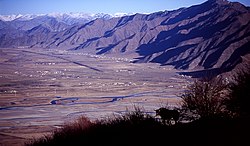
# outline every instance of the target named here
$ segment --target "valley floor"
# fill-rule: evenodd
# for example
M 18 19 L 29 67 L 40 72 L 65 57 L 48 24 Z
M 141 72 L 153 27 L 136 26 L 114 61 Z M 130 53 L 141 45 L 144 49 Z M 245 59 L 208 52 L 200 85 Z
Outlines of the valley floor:
M 176 74 L 177 70 L 170 66 L 161 66 L 158 64 L 145 63 L 135 64 L 131 63 L 129 58 L 118 58 L 101 55 L 101 56 L 84 53 L 70 52 L 59 50 L 28 49 L 0 48 L 0 145 L 20 145 L 29 140 L 45 134 L 54 129 L 59 127 L 65 123 L 73 121 L 80 116 L 85 116 L 93 120 L 105 118 L 110 116 L 119 115 L 134 108 L 134 106 L 142 107 L 144 111 L 150 114 L 155 114 L 154 109 L 167 105 L 172 106 L 177 106 L 180 102 L 179 94 L 183 92 L 191 79 Z

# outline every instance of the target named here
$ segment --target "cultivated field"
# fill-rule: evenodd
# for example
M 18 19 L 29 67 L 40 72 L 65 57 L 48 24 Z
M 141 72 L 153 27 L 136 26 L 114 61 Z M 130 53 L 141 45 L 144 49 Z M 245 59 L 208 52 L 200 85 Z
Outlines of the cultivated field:
M 184 91 L 189 79 L 178 75 L 176 70 L 169 66 L 161 66 L 149 63 L 145 64 L 133 64 L 129 58 L 117 58 L 109 56 L 98 56 L 85 53 L 71 53 L 66 51 L 58 50 L 28 49 L 21 49 L 5 48 L 0 50 L 0 144 L 19 145 L 26 141 L 46 134 L 53 129 L 57 128 L 66 122 L 70 122 L 82 115 L 88 117 L 92 120 L 110 117 L 129 111 L 133 110 L 135 106 L 143 108 L 145 112 L 154 114 L 154 109 L 167 105 L 178 106 L 180 100 L 177 95 Z

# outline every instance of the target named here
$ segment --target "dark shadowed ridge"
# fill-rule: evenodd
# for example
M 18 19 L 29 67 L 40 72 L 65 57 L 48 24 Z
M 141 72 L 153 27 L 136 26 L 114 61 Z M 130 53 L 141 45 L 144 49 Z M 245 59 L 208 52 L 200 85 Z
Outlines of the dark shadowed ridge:
M 162 65 L 172 65 L 176 68 L 188 71 L 187 75 L 199 76 L 206 72 L 211 72 L 216 74 L 232 70 L 237 65 L 242 62 L 242 57 L 250 53 L 250 13 L 249 8 L 237 2 L 229 2 L 225 0 L 208 0 L 207 2 L 197 5 L 172 11 L 165 11 L 148 14 L 137 14 L 129 16 L 125 16 L 120 18 L 104 19 L 97 19 L 84 24 L 80 24 L 68 25 L 50 18 L 40 20 L 40 25 L 27 30 L 27 28 L 32 26 L 31 24 L 39 22 L 38 19 L 22 22 L 8 22 L 0 21 L 0 47 L 18 47 L 23 46 L 49 48 L 61 48 L 73 51 L 87 52 L 93 54 L 115 54 L 133 56 L 135 60 L 134 63 L 147 62 L 159 63 Z M 19 30 L 16 26 L 24 24 Z

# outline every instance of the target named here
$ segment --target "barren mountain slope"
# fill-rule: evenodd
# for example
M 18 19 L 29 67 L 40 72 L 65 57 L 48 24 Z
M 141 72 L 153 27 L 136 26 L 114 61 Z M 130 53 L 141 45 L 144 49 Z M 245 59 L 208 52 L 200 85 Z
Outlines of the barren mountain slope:
M 159 63 L 163 65 L 172 65 L 178 69 L 199 70 L 216 69 L 220 72 L 224 72 L 230 70 L 242 61 L 241 56 L 244 56 L 250 52 L 250 13 L 249 8 L 239 3 L 233 2 L 229 2 L 225 0 L 210 0 L 202 4 L 176 10 L 160 12 L 149 14 L 137 14 L 129 16 L 125 16 L 120 18 L 104 19 L 97 19 L 81 25 L 72 25 L 68 26 L 55 24 L 51 25 L 58 29 L 57 33 L 47 26 L 42 24 L 27 31 L 22 30 L 18 30 L 10 26 L 4 27 L 5 22 L 1 22 L 0 47 L 15 47 L 22 46 L 51 48 L 62 48 L 74 51 L 86 52 L 94 54 L 117 54 L 125 56 L 133 56 L 136 62 L 152 62 Z

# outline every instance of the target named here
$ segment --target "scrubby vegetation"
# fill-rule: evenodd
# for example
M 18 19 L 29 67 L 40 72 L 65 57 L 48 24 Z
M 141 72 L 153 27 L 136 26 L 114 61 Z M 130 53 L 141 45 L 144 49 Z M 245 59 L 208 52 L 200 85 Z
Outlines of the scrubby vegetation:
M 91 145 L 163 145 L 174 145 L 178 146 L 189 145 L 195 146 L 228 145 L 240 145 L 241 139 L 245 137 L 243 133 L 246 127 L 237 127 L 241 126 L 239 121 L 230 119 L 216 119 L 209 121 L 198 120 L 188 123 L 181 123 L 171 126 L 163 124 L 159 121 L 155 120 L 155 118 L 138 110 L 117 118 L 100 121 L 91 122 L 86 118 L 82 116 L 79 120 L 72 124 L 66 125 L 61 129 L 59 129 L 52 134 L 52 136 L 47 136 L 32 143 L 26 146 L 45 146 L 70 145 L 74 146 Z
M 229 87 L 229 93 L 230 91 L 229 98 L 226 102 L 228 110 L 232 112 L 233 115 L 239 118 L 250 118 L 250 67 L 246 68 L 248 69 L 242 71 L 238 71 L 238 75 L 234 77 L 234 82 L 231 83 Z
M 52 136 L 46 136 L 38 140 L 33 141 L 25 145 L 31 146 L 82 145 L 164 145 L 168 145 L 181 146 L 185 145 L 200 146 L 225 146 L 223 145 L 232 146 L 239 146 L 247 143 L 248 138 L 248 134 L 244 134 L 250 131 L 249 121 L 250 122 L 249 113 L 250 105 L 249 101 L 250 85 L 250 76 L 249 72 L 242 72 L 235 78 L 235 82 L 230 84 L 226 83 L 220 78 L 216 77 L 205 81 L 204 79 L 195 81 L 182 96 L 183 102 L 181 109 L 180 120 L 187 118 L 191 121 L 186 123 L 178 122 L 173 125 L 165 124 L 158 120 L 154 117 L 144 112 L 139 108 L 135 108 L 135 110 L 120 116 L 92 122 L 87 117 L 81 117 L 75 122 L 64 126 L 64 127 L 53 132 Z
M 183 102 L 182 109 L 186 111 L 184 112 L 189 112 L 191 113 L 188 118 L 191 119 L 204 118 L 206 119 L 212 117 L 222 116 L 226 116 L 227 112 L 225 102 L 226 99 L 228 94 L 228 86 L 223 79 L 219 76 L 217 77 L 209 78 L 205 78 L 194 81 L 194 83 L 188 87 L 188 89 L 185 93 L 181 95 L 182 100 L 183 98 Z

